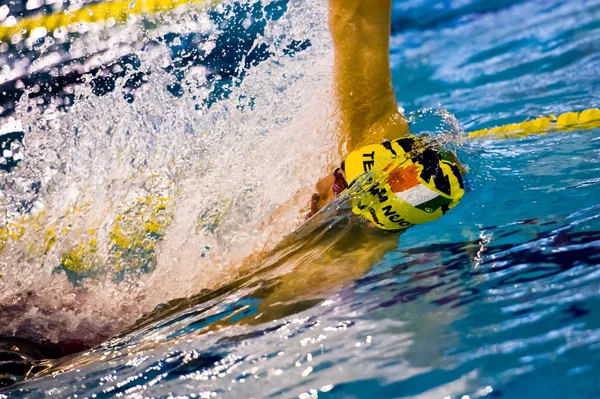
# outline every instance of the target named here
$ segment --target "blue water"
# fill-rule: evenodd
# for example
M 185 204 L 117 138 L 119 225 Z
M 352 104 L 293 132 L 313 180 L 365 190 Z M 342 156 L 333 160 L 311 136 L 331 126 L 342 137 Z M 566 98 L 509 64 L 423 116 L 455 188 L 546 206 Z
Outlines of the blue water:
M 301 261 L 290 271 L 283 256 L 268 270 L 213 291 L 166 305 L 121 335 L 92 350 L 55 361 L 46 373 L 0 392 L 0 397 L 141 398 L 145 397 L 302 398 L 476 398 L 480 397 L 529 398 L 600 398 L 600 129 L 591 129 L 503 140 L 469 141 L 459 150 L 459 156 L 469 168 L 469 191 L 459 206 L 439 221 L 411 228 L 384 257 L 358 268 L 350 255 L 342 259 L 348 272 L 303 269 Z M 600 82 L 600 1 L 499 1 L 395 1 L 391 54 L 394 85 L 400 105 L 409 110 L 440 106 L 454 113 L 467 131 L 522 120 L 526 118 L 598 106 Z M 273 299 L 270 295 L 291 280 L 299 291 Z M 314 283 L 333 276 L 326 290 Z M 260 306 L 268 299 L 272 309 Z

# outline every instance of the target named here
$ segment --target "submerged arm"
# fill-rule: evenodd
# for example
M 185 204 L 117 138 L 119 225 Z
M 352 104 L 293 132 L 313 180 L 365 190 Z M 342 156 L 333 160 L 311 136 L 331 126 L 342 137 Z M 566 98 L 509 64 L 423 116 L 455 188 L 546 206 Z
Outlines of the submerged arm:
M 329 25 L 335 49 L 335 91 L 341 117 L 342 128 L 347 140 L 347 150 L 352 151 L 364 145 L 378 142 L 384 138 L 391 139 L 408 134 L 406 119 L 399 113 L 392 84 L 389 60 L 389 42 L 391 18 L 391 0 L 329 0 Z

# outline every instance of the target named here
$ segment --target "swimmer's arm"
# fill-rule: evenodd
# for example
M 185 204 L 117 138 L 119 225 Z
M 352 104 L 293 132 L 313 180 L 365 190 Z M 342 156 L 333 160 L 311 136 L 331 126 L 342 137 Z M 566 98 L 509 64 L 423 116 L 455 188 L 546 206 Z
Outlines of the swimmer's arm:
M 399 113 L 392 84 L 389 56 L 389 43 L 391 19 L 391 0 L 329 0 L 329 25 L 335 49 L 335 91 L 340 110 L 344 133 L 347 138 L 347 150 L 352 151 L 365 145 L 379 142 L 383 139 L 394 139 L 408 134 L 407 122 L 403 115 Z

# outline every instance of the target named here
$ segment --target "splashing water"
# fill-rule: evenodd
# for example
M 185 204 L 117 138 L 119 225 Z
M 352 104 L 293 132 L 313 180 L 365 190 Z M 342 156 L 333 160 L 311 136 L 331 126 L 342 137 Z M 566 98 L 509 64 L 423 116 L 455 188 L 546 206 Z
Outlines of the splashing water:
M 425 135 L 430 139 L 425 141 L 453 149 L 459 147 L 464 144 L 464 133 L 459 122 L 453 114 L 445 110 L 428 108 L 408 113 L 409 128 L 412 134 L 418 137 L 422 137 Z
M 83 33 L 71 32 L 51 46 L 42 39 L 0 45 L 0 62 L 7 59 L 16 77 L 0 87 L 11 96 L 19 90 L 30 90 L 14 115 L 8 100 L 3 114 L 20 118 L 25 129 L 24 145 L 13 135 L 10 151 L 23 159 L 0 177 L 4 224 L 0 226 L 3 332 L 60 342 L 63 353 L 76 352 L 118 331 L 118 335 L 76 355 L 35 363 L 34 378 L 0 391 L 0 397 L 238 397 L 519 398 L 597 398 L 600 391 L 599 232 L 598 182 L 600 141 L 598 128 L 534 135 L 518 139 L 469 141 L 456 152 L 469 167 L 470 190 L 459 205 L 438 221 L 413 227 L 399 238 L 373 237 L 334 207 L 325 209 L 326 223 L 306 223 L 297 229 L 307 190 L 334 157 L 335 131 L 328 95 L 331 48 L 326 31 L 324 1 L 314 2 L 229 2 L 206 12 L 187 6 L 166 15 L 162 22 L 137 15 L 134 21 L 99 32 L 90 24 Z M 542 116 L 597 107 L 600 23 L 600 3 L 596 0 L 520 0 L 484 1 L 395 0 L 391 48 L 393 77 L 399 103 L 408 110 L 424 108 L 411 116 L 412 131 L 435 138 L 456 134 L 455 119 L 436 108 L 449 108 L 470 131 Z M 0 338 L 0 385 L 6 384 L 4 355 L 19 346 L 24 374 L 40 356 L 34 343 Z M 45 59 L 49 82 L 45 87 L 25 59 L 34 60 L 46 45 L 64 61 Z M 52 88 L 69 76 L 69 84 L 54 97 Z
M 267 19 L 264 33 L 257 38 L 254 46 L 265 46 L 272 55 L 229 86 L 230 96 L 206 106 L 214 87 L 199 67 L 187 69 L 185 90 L 177 98 L 167 90 L 175 78 L 164 68 L 170 57 L 169 48 L 157 38 L 170 26 L 147 32 L 143 42 L 153 45 L 134 52 L 140 59 L 140 68 L 149 78 L 135 92 L 133 101 L 119 90 L 95 97 L 89 84 L 73 86 L 73 105 L 67 109 L 51 105 L 40 111 L 34 99 L 23 96 L 15 112 L 26 131 L 24 159 L 12 173 L 2 176 L 0 206 L 3 217 L 0 226 L 0 308 L 10 322 L 0 327 L 0 334 L 54 342 L 78 342 L 85 346 L 103 341 L 161 303 L 220 285 L 240 267 L 245 256 L 272 248 L 277 241 L 301 223 L 300 209 L 306 205 L 305 193 L 335 156 L 335 126 L 330 126 L 331 112 L 329 97 L 331 50 L 326 31 L 326 10 L 319 1 L 289 2 L 289 11 L 275 22 Z M 210 53 L 224 28 L 189 10 L 172 21 L 187 20 L 176 29 L 203 33 L 207 40 L 200 45 Z M 294 54 L 288 52 L 289 41 L 295 38 L 310 41 L 311 47 Z M 71 40 L 71 49 L 84 47 L 91 39 L 87 36 Z M 131 76 L 117 77 L 115 87 L 122 87 Z M 233 12 L 223 3 L 215 12 Z

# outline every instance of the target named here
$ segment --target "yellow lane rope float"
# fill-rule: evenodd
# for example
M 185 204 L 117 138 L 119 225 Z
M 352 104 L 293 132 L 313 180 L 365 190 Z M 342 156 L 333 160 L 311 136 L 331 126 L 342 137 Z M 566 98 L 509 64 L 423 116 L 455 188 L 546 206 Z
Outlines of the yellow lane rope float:
M 484 129 L 468 133 L 467 138 L 471 140 L 493 139 L 516 138 L 521 138 L 532 135 L 579 130 L 588 130 L 600 127 L 600 109 L 593 108 L 578 112 L 569 112 L 556 116 L 552 115 L 518 123 L 504 125 L 488 129 Z
M 195 4 L 215 5 L 219 3 L 219 0 L 118 0 L 87 5 L 75 10 L 65 10 L 49 15 L 38 15 L 24 18 L 15 22 L 12 26 L 0 25 L 0 41 L 7 41 L 16 35 L 27 37 L 37 28 L 44 28 L 48 32 L 82 23 L 93 23 L 111 20 L 115 22 L 126 22 L 130 15 L 149 14 L 168 12 L 180 6 Z

